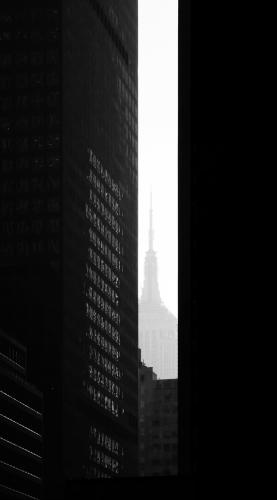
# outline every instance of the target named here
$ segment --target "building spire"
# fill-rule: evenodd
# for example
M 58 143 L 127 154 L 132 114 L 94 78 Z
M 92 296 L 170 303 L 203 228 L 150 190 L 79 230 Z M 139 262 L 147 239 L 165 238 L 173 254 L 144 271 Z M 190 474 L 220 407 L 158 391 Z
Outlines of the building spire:
M 149 220 L 150 218 L 149 225 L 149 250 L 153 250 L 153 218 L 152 201 L 152 189 L 151 187 L 150 198 L 150 207 Z
M 149 248 L 147 252 L 146 252 L 144 268 L 144 280 L 141 299 L 142 302 L 161 304 L 161 301 L 158 283 L 158 270 L 156 253 L 153 249 L 153 238 L 154 234 L 153 227 L 153 220 L 152 197 L 152 190 L 151 188 L 150 197 L 149 226 Z

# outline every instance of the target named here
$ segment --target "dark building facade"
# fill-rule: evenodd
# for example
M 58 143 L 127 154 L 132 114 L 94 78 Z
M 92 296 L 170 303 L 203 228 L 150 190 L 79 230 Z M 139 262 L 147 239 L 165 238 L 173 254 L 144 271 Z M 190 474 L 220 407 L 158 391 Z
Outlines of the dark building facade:
M 22 498 L 34 498 L 39 499 L 43 498 L 43 477 L 44 473 L 43 452 L 43 394 L 26 380 L 26 367 L 27 353 L 26 348 L 0 330 L 0 495 L 1 499 Z
M 157 255 L 154 249 L 153 241 L 154 237 L 153 225 L 152 196 L 151 197 L 149 220 L 149 247 L 146 253 L 144 268 L 144 280 L 142 292 L 139 303 L 139 345 L 141 349 L 142 359 L 147 366 L 152 366 L 158 378 L 164 379 L 177 378 L 178 374 L 178 351 L 177 318 L 166 308 L 161 299 L 158 281 L 158 266 Z
M 1 153 L 0 180 L 1 192 L 0 283 L 2 300 L 0 314 L 2 327 L 8 332 L 13 332 L 27 347 L 31 357 L 30 376 L 45 394 L 46 476 L 52 485 L 61 479 L 107 477 L 137 475 L 137 349 L 138 345 L 137 312 L 137 1 L 101 0 L 26 2 L 1 1 L 0 16 L 1 55 L 0 60 Z
M 176 476 L 178 472 L 178 416 L 177 393 L 177 379 L 168 379 L 158 380 L 153 368 L 145 366 L 142 362 L 139 362 L 139 476 Z

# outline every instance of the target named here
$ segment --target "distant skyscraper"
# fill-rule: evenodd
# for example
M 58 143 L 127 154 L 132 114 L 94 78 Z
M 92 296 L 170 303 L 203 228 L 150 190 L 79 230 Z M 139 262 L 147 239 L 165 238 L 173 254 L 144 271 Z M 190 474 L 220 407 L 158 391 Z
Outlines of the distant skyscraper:
M 156 253 L 153 248 L 154 233 L 153 228 L 152 196 L 151 194 L 150 210 L 149 233 L 149 247 L 145 257 L 144 274 L 144 281 L 141 298 L 139 304 L 139 343 L 142 359 L 147 366 L 151 366 L 158 377 L 162 379 L 177 378 L 178 369 L 177 364 L 177 319 L 164 305 L 161 300 L 158 282 L 158 269 Z
M 46 475 L 52 485 L 71 478 L 96 478 L 137 475 L 137 350 L 138 346 L 137 237 L 137 0 L 58 0 L 32 1 L 1 0 L 0 13 L 1 56 L 0 61 L 0 217 L 0 325 L 9 333 L 15 334 L 27 348 L 30 355 L 30 377 L 43 390 L 45 398 Z M 49 498 L 59 498 L 50 489 Z

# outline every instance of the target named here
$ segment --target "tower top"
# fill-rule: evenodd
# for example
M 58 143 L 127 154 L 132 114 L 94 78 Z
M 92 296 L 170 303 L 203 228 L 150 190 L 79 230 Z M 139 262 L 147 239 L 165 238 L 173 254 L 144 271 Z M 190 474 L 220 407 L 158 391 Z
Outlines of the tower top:
M 150 204 L 149 221 L 149 250 L 153 250 L 153 241 L 154 237 L 153 228 L 153 217 L 152 200 L 152 189 L 151 187 L 150 196 Z
M 143 302 L 161 304 L 161 301 L 158 283 L 158 278 L 157 259 L 155 251 L 153 249 L 153 241 L 154 237 L 153 224 L 152 194 L 152 190 L 151 188 L 150 197 L 149 226 L 149 247 L 145 257 L 144 272 L 144 282 L 142 292 L 141 301 Z

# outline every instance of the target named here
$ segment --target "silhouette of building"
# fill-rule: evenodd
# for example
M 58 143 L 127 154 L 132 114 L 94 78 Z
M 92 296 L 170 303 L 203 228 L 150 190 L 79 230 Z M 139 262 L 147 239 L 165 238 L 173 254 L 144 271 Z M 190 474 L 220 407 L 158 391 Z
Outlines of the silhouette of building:
M 1 154 L 0 177 L 1 196 L 0 261 L 1 324 L 7 332 L 14 332 L 17 338 L 26 345 L 31 358 L 30 377 L 45 394 L 46 467 L 50 499 L 53 485 L 58 488 L 64 479 L 137 475 L 137 354 L 138 342 L 137 319 L 138 312 L 137 283 L 137 0 L 92 0 L 72 1 L 48 0 L 44 2 L 5 0 L 1 2 L 0 23 L 1 53 L 0 62 Z
M 43 400 L 42 393 L 26 381 L 26 369 L 27 353 L 26 348 L 0 330 L 0 496 L 2 500 L 14 498 L 43 498 Z
M 168 476 L 177 475 L 178 469 L 178 434 L 177 416 L 178 412 L 177 407 L 177 379 L 158 380 L 153 368 L 145 366 L 142 362 L 139 362 L 139 476 Z
M 144 282 L 141 296 L 139 304 L 139 343 L 142 354 L 142 358 L 147 366 L 152 366 L 158 378 L 164 379 L 171 378 L 177 378 L 178 365 L 177 354 L 178 350 L 177 345 L 177 319 L 164 305 L 161 300 L 158 282 L 158 274 L 157 255 L 153 248 L 153 236 L 154 238 L 153 225 L 152 196 L 151 194 L 150 213 L 149 236 L 149 247 L 145 257 L 144 272 Z

